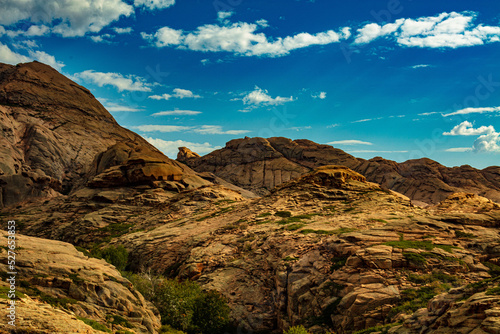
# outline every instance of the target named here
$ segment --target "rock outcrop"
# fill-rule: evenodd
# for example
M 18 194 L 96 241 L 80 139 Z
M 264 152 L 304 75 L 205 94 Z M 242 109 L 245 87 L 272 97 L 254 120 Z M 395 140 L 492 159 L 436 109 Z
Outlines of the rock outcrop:
M 160 181 L 156 186 L 180 189 L 211 184 L 196 175 L 191 169 L 165 156 L 141 137 L 117 124 L 115 120 L 87 89 L 73 82 L 50 67 L 41 63 L 35 62 L 15 66 L 0 64 L 0 207 L 12 205 L 24 200 L 37 197 L 50 197 L 73 192 L 89 182 L 90 186 L 101 187 L 127 186 L 141 184 L 150 184 Z M 174 183 L 162 184 L 161 181 Z
M 131 283 L 126 279 L 111 265 L 105 261 L 87 257 L 68 243 L 26 236 L 20 234 L 16 236 L 17 249 L 16 253 L 16 283 L 17 291 L 28 296 L 19 302 L 18 317 L 19 328 L 36 329 L 43 333 L 65 332 L 80 333 L 95 333 L 77 317 L 93 320 L 111 329 L 132 330 L 136 333 L 156 333 L 161 325 L 159 319 L 140 293 L 134 289 Z M 8 254 L 3 248 L 0 253 L 0 272 L 9 272 L 7 264 Z M 0 239 L 5 240 L 7 232 L 0 232 Z M 6 287 L 7 282 L 2 282 L 2 287 Z M 52 305 L 42 305 L 41 301 Z M 7 310 L 2 307 L 2 313 Z
M 480 170 L 467 166 L 449 168 L 429 159 L 425 158 L 398 163 L 378 157 L 369 160 L 359 159 L 329 145 L 321 145 L 308 140 L 292 140 L 280 137 L 267 138 L 248 138 L 231 140 L 223 148 L 201 157 L 185 156 L 181 154 L 183 162 L 198 172 L 210 172 L 236 185 L 262 195 L 266 194 L 275 187 L 317 167 L 324 165 L 340 165 L 345 166 L 365 176 L 369 181 L 377 183 L 388 189 L 396 191 L 411 198 L 416 204 L 436 204 L 455 192 L 466 192 L 478 194 L 500 203 L 500 167 L 495 166 Z

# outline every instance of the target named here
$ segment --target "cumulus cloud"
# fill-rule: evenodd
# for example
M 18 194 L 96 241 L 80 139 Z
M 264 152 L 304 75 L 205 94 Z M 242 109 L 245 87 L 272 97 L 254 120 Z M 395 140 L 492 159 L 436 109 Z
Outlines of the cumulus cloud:
M 490 125 L 491 126 L 482 126 L 478 128 L 474 128 L 472 123 L 468 121 L 465 121 L 460 124 L 456 126 L 449 132 L 444 132 L 443 135 L 450 136 L 476 136 L 484 134 L 489 134 L 495 131 L 494 127 Z
M 320 92 L 317 94 L 312 94 L 311 96 L 316 99 L 326 99 L 326 94 L 328 93 L 324 92 Z
M 194 94 L 192 91 L 186 89 L 176 88 L 174 89 L 173 90 L 173 96 L 179 98 L 183 99 L 184 98 L 201 98 L 201 96 L 199 95 Z
M 133 28 L 129 27 L 125 28 L 115 27 L 112 29 L 118 34 L 130 34 L 133 30 Z
M 1 43 L 0 44 L 0 62 L 1 62 L 13 65 L 20 63 L 28 62 L 32 60 L 30 58 L 15 52 L 11 50 L 8 46 Z
M 161 95 L 153 95 L 148 97 L 149 99 L 158 100 L 168 100 L 173 96 L 169 94 L 163 94 Z
M 489 152 L 500 153 L 500 133 L 498 132 L 490 132 L 492 133 L 485 134 L 476 139 L 473 145 L 473 151 L 478 152 Z
M 114 21 L 116 21 L 122 16 L 128 17 L 134 13 L 133 7 L 122 0 L 26 0 L 22 1 L 4 1 L 0 2 L 0 24 L 7 26 L 11 25 L 23 20 L 29 21 L 35 24 L 41 24 L 38 28 L 31 28 L 33 34 L 38 29 L 38 33 L 42 33 L 45 26 L 50 26 L 51 32 L 67 37 L 82 36 L 89 32 L 97 33 Z
M 313 34 L 303 32 L 293 36 L 270 38 L 263 33 L 257 31 L 268 26 L 267 21 L 260 20 L 254 23 L 239 22 L 231 24 L 219 25 L 209 24 L 198 27 L 195 31 L 187 32 L 166 27 L 160 28 L 156 33 L 152 34 L 141 33 L 142 37 L 157 47 L 161 47 L 174 46 L 181 49 L 186 49 L 205 52 L 230 52 L 238 55 L 247 56 L 266 56 L 277 57 L 287 55 L 290 51 L 315 45 L 324 45 L 338 42 L 344 39 L 350 38 L 350 32 L 349 28 L 344 28 L 339 32 L 330 30 Z M 220 14 L 223 16 L 227 14 Z
M 199 111 L 185 110 L 173 110 L 171 111 L 163 111 L 155 113 L 154 112 L 151 116 L 157 117 L 158 116 L 163 116 L 182 115 L 182 116 L 189 115 L 197 115 L 203 113 Z
M 110 34 L 102 34 L 104 35 L 90 36 L 89 37 L 90 39 L 96 43 L 113 43 L 109 40 L 115 37 L 114 36 Z
M 443 114 L 444 117 L 446 117 L 458 115 L 462 115 L 478 113 L 482 114 L 483 113 L 498 112 L 500 111 L 500 107 L 488 107 L 476 108 L 468 107 L 470 108 L 465 108 L 451 113 Z
M 465 121 L 460 124 L 456 126 L 449 132 L 442 133 L 445 135 L 479 136 L 473 143 L 472 147 L 468 148 L 453 148 L 445 150 L 451 152 L 464 152 L 468 151 L 479 152 L 489 152 L 500 153 L 500 133 L 495 130 L 493 126 L 482 126 L 478 128 L 474 128 L 471 122 Z
M 339 141 L 334 141 L 326 143 L 329 145 L 373 145 L 373 143 L 364 141 L 356 140 L 341 140 Z
M 147 83 L 145 79 L 139 76 L 133 75 L 125 75 L 118 73 L 108 72 L 106 73 L 102 72 L 98 72 L 91 70 L 86 70 L 86 71 L 74 74 L 74 78 L 93 83 L 101 87 L 106 86 L 104 85 L 112 86 L 118 89 L 119 92 L 126 91 L 135 91 L 150 92 L 152 84 Z
M 198 128 L 193 130 L 193 132 L 201 134 L 221 134 L 238 135 L 243 134 L 251 132 L 247 130 L 223 130 L 221 126 L 211 125 L 202 125 L 202 126 Z
M 163 9 L 167 8 L 175 4 L 175 0 L 134 0 L 134 6 L 137 7 L 144 7 L 150 10 Z
M 293 96 L 287 97 L 283 97 L 277 96 L 273 98 L 269 95 L 267 90 L 262 89 L 257 86 L 255 86 L 254 90 L 246 95 L 241 99 L 244 104 L 257 106 L 262 105 L 280 105 L 289 102 L 294 101 Z
M 214 146 L 207 142 L 203 143 L 196 143 L 180 140 L 173 141 L 169 141 L 161 139 L 149 137 L 144 137 L 147 141 L 168 156 L 172 158 L 175 158 L 178 152 L 178 147 L 187 147 L 194 152 L 203 155 L 211 152 L 218 149 L 223 148 L 220 146 Z
M 411 47 L 430 48 L 455 48 L 479 45 L 500 41 L 500 27 L 494 26 L 486 26 L 482 24 L 474 25 L 473 22 L 476 18 L 477 14 L 473 12 L 449 13 L 442 13 L 436 16 L 422 17 L 415 19 L 399 19 L 392 23 L 381 25 L 374 23 L 368 24 L 357 30 L 357 35 L 354 42 L 356 44 L 365 44 L 381 37 L 386 37 L 394 39 L 400 45 Z
M 22 55 L 13 51 L 6 45 L 0 43 L 0 62 L 6 63 L 14 65 L 21 63 L 29 62 L 35 60 L 46 64 L 54 68 L 59 71 L 66 65 L 64 63 L 56 60 L 55 57 L 43 51 L 36 50 L 38 51 L 28 50 L 29 56 Z

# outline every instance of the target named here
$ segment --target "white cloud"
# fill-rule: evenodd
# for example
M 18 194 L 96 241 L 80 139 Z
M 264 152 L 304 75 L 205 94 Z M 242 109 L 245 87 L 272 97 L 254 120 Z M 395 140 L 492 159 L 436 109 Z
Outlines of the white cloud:
M 452 135 L 475 136 L 479 136 L 474 142 L 471 148 L 452 148 L 445 151 L 452 152 L 464 152 L 468 151 L 479 152 L 489 152 L 500 153 L 500 133 L 496 132 L 493 126 L 482 126 L 476 129 L 473 126 L 471 122 L 465 121 L 460 124 L 454 127 L 451 131 L 447 133 L 443 133 L 443 135 Z
M 334 141 L 326 143 L 329 145 L 372 145 L 374 144 L 369 142 L 357 140 L 341 140 L 339 141 Z
M 229 22 L 228 18 L 232 16 L 234 13 L 235 12 L 227 11 L 219 11 L 217 14 L 217 21 L 221 24 L 229 24 Z
M 171 158 L 175 158 L 177 155 L 179 147 L 187 147 L 194 152 L 203 155 L 211 152 L 218 149 L 223 148 L 220 146 L 212 146 L 209 142 L 201 143 L 196 143 L 180 140 L 172 141 L 168 141 L 156 138 L 148 137 L 144 137 L 148 142 L 157 148 Z
M 243 97 L 242 100 L 244 104 L 253 105 L 280 105 L 289 102 L 294 101 L 293 96 L 287 97 L 282 97 L 278 96 L 274 98 L 269 95 L 267 90 L 262 89 L 257 86 L 255 86 L 254 90 Z
M 0 62 L 6 63 L 8 64 L 15 65 L 19 63 L 22 63 L 31 61 L 31 59 L 25 56 L 15 52 L 11 50 L 8 46 L 3 44 L 0 41 Z
M 328 93 L 325 92 L 321 92 L 317 94 L 312 94 L 311 96 L 316 99 L 324 99 L 326 98 L 326 94 Z
M 399 19 L 394 22 L 381 26 L 375 23 L 370 23 L 359 29 L 354 44 L 366 44 L 380 37 L 386 37 L 394 39 L 400 45 L 411 47 L 430 48 L 455 48 L 479 45 L 500 41 L 500 27 L 495 26 L 475 25 L 473 23 L 477 16 L 475 12 L 453 12 L 449 13 L 442 13 L 436 16 L 422 17 L 415 19 Z
M 310 126 L 303 126 L 301 127 L 294 127 L 288 128 L 288 130 L 299 131 L 308 130 L 313 128 Z
M 168 100 L 173 96 L 169 94 L 163 94 L 161 95 L 153 95 L 148 97 L 149 99 L 158 100 Z
M 458 148 L 453 148 L 445 149 L 446 152 L 468 152 L 472 151 L 472 148 L 470 147 L 456 147 Z
M 194 94 L 192 91 L 184 89 L 179 88 L 175 88 L 174 90 L 173 88 L 174 95 L 172 96 L 183 99 L 184 98 L 201 98 L 201 96 L 199 95 Z
M 118 27 L 114 27 L 113 30 L 118 34 L 130 34 L 133 30 L 133 28 L 131 27 L 122 28 Z
M 175 46 L 181 49 L 187 49 L 196 51 L 211 52 L 230 52 L 238 55 L 247 56 L 269 56 L 274 57 L 283 56 L 296 49 L 308 47 L 314 45 L 324 45 L 338 42 L 343 39 L 347 39 L 350 35 L 349 28 L 344 28 L 338 33 L 332 30 L 321 32 L 316 34 L 302 33 L 293 36 L 281 37 L 270 39 L 263 33 L 258 33 L 257 30 L 267 27 L 267 21 L 260 20 L 255 23 L 250 23 L 240 22 L 222 26 L 218 25 L 209 24 L 198 27 L 195 31 L 187 32 L 166 27 L 160 28 L 154 35 L 150 34 L 142 33 L 142 37 L 158 47 Z
M 489 152 L 500 153 L 500 133 L 496 132 L 492 132 L 490 133 L 484 134 L 477 138 L 473 145 L 473 151 L 478 152 Z
M 0 43 L 0 62 L 15 65 L 19 63 L 25 63 L 34 60 L 44 63 L 54 68 L 59 71 L 65 66 L 65 64 L 56 60 L 54 56 L 47 54 L 46 52 L 29 50 L 29 56 L 22 55 L 13 51 L 6 45 Z
M 89 32 L 97 33 L 114 21 L 116 21 L 122 16 L 128 17 L 134 13 L 133 7 L 121 0 L 25 0 L 21 1 L 4 1 L 0 2 L 0 24 L 7 26 L 23 20 L 28 20 L 34 23 L 39 23 L 51 26 L 51 32 L 67 37 L 82 36 Z
M 458 115 L 463 115 L 477 113 L 481 113 L 479 114 L 493 112 L 498 112 L 500 111 L 500 107 L 490 107 L 476 108 L 468 107 L 470 108 L 465 108 L 451 113 L 445 114 L 442 116 L 446 117 Z
M 103 103 L 105 108 L 110 112 L 137 112 L 144 111 L 144 109 L 139 108 L 135 106 L 119 105 L 121 104 L 110 102 L 105 102 L 107 103 Z
M 5 28 L 4 27 L 0 25 L 0 36 L 1 36 L 6 33 Z
M 184 126 L 164 125 L 140 125 L 138 126 L 133 126 L 130 128 L 136 129 L 143 132 L 178 132 L 190 130 L 193 128 L 191 127 Z
M 412 69 L 425 68 L 431 67 L 431 65 L 425 64 L 419 64 L 417 65 L 411 66 Z
M 371 23 L 364 26 L 364 27 L 357 30 L 358 34 L 354 42 L 356 44 L 365 44 L 370 42 L 380 37 L 389 35 L 395 32 L 403 23 L 404 19 L 400 19 L 393 23 L 385 24 L 383 27 L 375 23 Z
M 86 71 L 75 74 L 74 77 L 88 82 L 91 82 L 101 87 L 105 85 L 113 86 L 118 89 L 119 92 L 126 91 L 135 91 L 150 92 L 152 84 L 147 83 L 145 79 L 139 76 L 133 75 L 123 75 L 119 73 L 108 72 L 108 73 L 101 72 L 97 72 L 92 70 L 86 70 Z
M 195 133 L 204 134 L 223 134 L 236 135 L 248 133 L 251 131 L 245 130 L 228 130 L 224 131 L 221 126 L 211 125 L 202 125 L 201 127 L 193 130 Z
M 89 37 L 90 39 L 96 43 L 111 43 L 110 39 L 114 38 L 114 36 L 109 34 L 102 34 L 104 35 L 90 36 Z
M 197 115 L 202 113 L 200 111 L 184 110 L 173 110 L 171 111 L 163 111 L 155 113 L 154 112 L 151 116 L 157 117 L 158 116 L 162 116 L 181 115 Z
M 489 134 L 495 132 L 495 130 L 493 126 L 482 126 L 478 128 L 474 128 L 472 123 L 468 121 L 465 121 L 460 124 L 456 126 L 449 132 L 444 132 L 443 135 L 450 136 L 476 136 L 484 134 Z
M 175 4 L 175 0 L 134 0 L 134 5 L 135 7 L 139 7 L 143 6 L 150 10 L 163 9 L 167 8 Z

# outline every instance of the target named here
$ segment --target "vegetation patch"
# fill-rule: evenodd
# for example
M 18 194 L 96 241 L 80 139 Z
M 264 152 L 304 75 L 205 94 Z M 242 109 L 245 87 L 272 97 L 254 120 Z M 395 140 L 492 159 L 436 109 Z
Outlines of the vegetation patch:
M 305 226 L 306 225 L 301 223 L 299 224 L 295 224 L 287 225 L 285 228 L 286 230 L 293 231 L 297 230 Z
M 287 330 L 282 333 L 286 334 L 309 334 L 306 329 L 302 326 L 295 326 L 291 327 Z
M 164 329 L 164 333 L 178 333 L 172 330 L 182 331 L 191 334 L 216 334 L 223 333 L 230 320 L 230 310 L 224 297 L 215 291 L 202 291 L 196 282 L 188 281 L 180 282 L 176 280 L 167 279 L 160 276 L 153 276 L 145 274 L 140 275 L 132 274 L 129 278 L 139 292 L 153 303 L 159 311 L 161 316 L 162 325 L 170 326 L 170 332 Z
M 473 238 L 477 238 L 477 236 L 471 233 L 467 233 L 459 230 L 455 230 L 455 236 L 458 238 L 465 238 L 469 239 Z
M 435 244 L 428 240 L 424 240 L 420 241 L 416 240 L 411 241 L 405 240 L 401 240 L 397 241 L 390 241 L 383 244 L 393 247 L 403 249 L 419 249 L 431 251 L 435 248 L 440 248 L 450 253 L 454 252 L 451 250 L 458 248 L 454 246 L 449 245 L 445 245 Z
M 379 333 L 384 334 L 388 333 L 391 328 L 401 325 L 401 323 L 391 323 L 393 324 L 384 325 L 380 326 L 372 327 L 358 331 L 354 332 L 354 334 L 360 334 Z
M 331 271 L 334 271 L 339 269 L 346 265 L 347 257 L 335 257 L 331 259 L 332 264 L 330 268 Z
M 119 315 L 108 315 L 106 318 L 111 324 L 118 325 L 128 328 L 133 328 L 135 327 L 131 325 L 130 322 L 121 316 Z
M 420 254 L 416 253 L 408 252 L 404 252 L 403 255 L 406 260 L 411 264 L 415 265 L 417 267 L 425 267 L 427 263 L 427 261 L 425 257 Z
M 388 319 L 392 319 L 398 314 L 402 312 L 410 314 L 421 308 L 426 307 L 429 300 L 431 299 L 439 293 L 446 291 L 450 288 L 448 285 L 442 284 L 434 284 L 429 286 L 425 286 L 418 289 L 409 289 L 401 291 L 401 298 L 398 306 L 393 307 L 387 316 Z
M 91 327 L 96 330 L 105 332 L 110 333 L 112 332 L 109 328 L 102 324 L 94 320 L 89 319 L 82 317 L 77 316 L 77 320 L 78 318 L 80 320 Z
M 292 215 L 290 211 L 278 211 L 274 214 L 279 217 L 286 218 L 291 217 Z

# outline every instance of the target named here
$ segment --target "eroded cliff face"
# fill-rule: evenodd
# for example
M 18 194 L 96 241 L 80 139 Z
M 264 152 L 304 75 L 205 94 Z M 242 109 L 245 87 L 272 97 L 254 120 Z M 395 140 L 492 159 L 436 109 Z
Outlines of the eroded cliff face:
M 467 166 L 449 168 L 429 159 L 410 160 L 403 163 L 399 163 L 381 158 L 374 158 L 370 160 L 359 159 L 328 145 L 321 145 L 308 140 L 292 140 L 280 137 L 267 138 L 248 138 L 232 140 L 223 148 L 202 157 L 180 155 L 181 161 L 199 172 L 208 171 L 241 187 L 262 195 L 266 194 L 275 187 L 319 166 L 326 165 L 343 165 L 364 175 L 369 181 L 381 184 L 384 187 L 401 193 L 409 197 L 417 204 L 436 204 L 456 192 L 472 192 L 500 203 L 500 167 L 495 166 L 480 170 Z
M 90 181 L 90 186 L 101 187 L 105 186 L 151 184 L 156 181 L 173 181 L 166 187 L 177 188 L 197 187 L 211 183 L 200 178 L 189 168 L 168 158 L 138 135 L 118 125 L 114 119 L 87 89 L 73 82 L 50 67 L 36 62 L 13 66 L 0 63 L 0 122 L 1 126 L 0 139 L 0 206 L 9 206 L 34 197 L 52 197 L 62 194 L 67 194 L 84 186 Z

